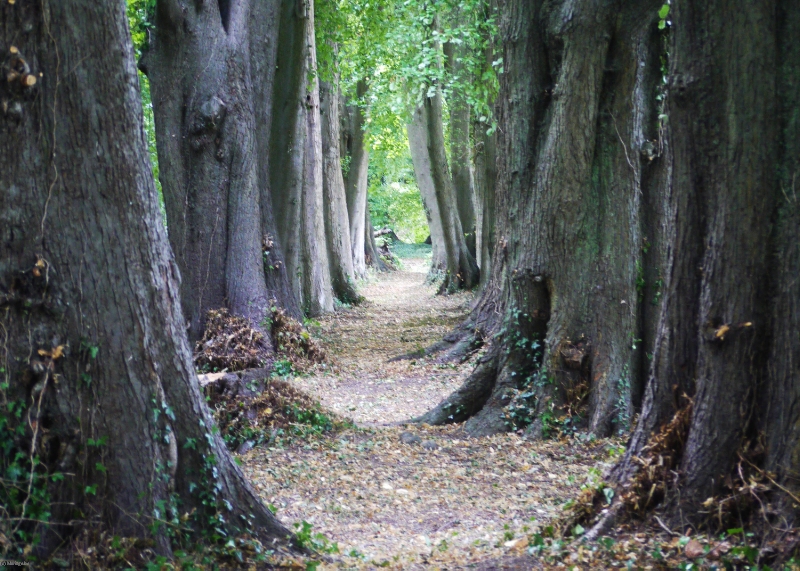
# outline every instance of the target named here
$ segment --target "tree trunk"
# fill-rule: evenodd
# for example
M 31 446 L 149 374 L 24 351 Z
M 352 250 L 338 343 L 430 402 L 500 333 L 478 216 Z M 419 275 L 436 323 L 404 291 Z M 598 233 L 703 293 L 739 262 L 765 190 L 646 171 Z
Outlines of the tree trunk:
M 427 155 L 427 161 L 418 158 L 415 162 L 415 172 L 419 172 L 422 176 L 418 181 L 424 201 L 429 192 L 425 178 L 425 169 L 429 164 L 431 182 L 439 215 L 442 239 L 439 254 L 443 254 L 445 262 L 445 276 L 440 288 L 440 293 L 448 292 L 463 288 L 470 289 L 478 284 L 479 272 L 476 262 L 468 250 L 457 207 L 456 195 L 446 155 L 442 116 L 442 101 L 441 90 L 437 88 L 436 95 L 427 97 L 415 114 L 409 129 L 410 143 L 412 150 L 412 159 L 422 151 Z M 435 242 L 434 235 L 438 233 L 437 225 L 434 221 L 431 225 L 431 240 Z M 427 208 L 432 219 L 435 214 L 435 210 Z M 418 142 L 422 144 L 420 149 L 414 149 Z
M 318 81 L 316 70 L 313 3 L 304 1 L 282 0 L 276 72 L 274 83 L 274 105 L 270 151 L 272 195 L 280 241 L 285 246 L 286 266 L 302 309 L 307 315 L 316 315 L 333 310 L 333 296 L 325 236 L 323 209 L 322 148 Z
M 775 283 L 772 315 L 769 323 L 773 332 L 767 366 L 768 400 L 761 417 L 767 433 L 767 469 L 776 472 L 780 481 L 797 495 L 800 490 L 797 479 L 800 468 L 800 361 L 800 339 L 797 334 L 800 324 L 800 250 L 800 143 L 800 91 L 796 88 L 800 73 L 800 4 L 781 0 L 778 7 L 777 29 L 780 69 L 777 77 L 778 109 L 780 119 L 778 181 L 777 200 L 779 205 L 776 238 Z M 791 511 L 793 502 L 787 499 L 786 504 Z
M 278 35 L 277 24 L 279 17 L 280 3 L 275 0 L 260 0 L 251 7 L 251 21 L 261 23 L 270 22 L 272 26 L 272 34 L 267 39 L 258 33 L 259 26 L 255 25 L 251 28 L 250 51 L 251 86 L 255 115 L 258 168 L 258 185 L 260 192 L 260 205 L 264 261 L 267 289 L 270 295 L 287 314 L 296 319 L 302 319 L 302 313 L 293 289 L 293 276 L 287 272 L 282 244 L 278 238 L 273 205 L 273 195 L 271 185 L 271 154 L 270 149 L 272 133 L 275 70 L 277 58 Z
M 14 486 L 35 490 L 33 496 L 2 502 L 4 536 L 31 545 L 32 533 L 42 534 L 38 553 L 43 556 L 86 525 L 101 524 L 110 534 L 155 538 L 158 552 L 170 554 L 169 523 L 183 512 L 193 514 L 181 528 L 192 527 L 196 538 L 211 542 L 217 528 L 235 536 L 245 531 L 282 542 L 290 535 L 253 492 L 216 431 L 193 369 L 179 292 L 179 273 L 161 219 L 142 123 L 141 103 L 124 3 L 62 0 L 57 2 L 4 4 L 0 7 L 0 44 L 14 47 L 9 61 L 17 76 L 0 83 L 0 233 L 0 325 L 3 410 L 14 404 L 23 416 L 7 417 L 2 430 L 20 430 L 4 435 L 3 474 L 18 453 L 26 459 L 24 476 Z M 239 164 L 225 132 L 219 148 L 227 164 Z M 239 215 L 236 208 L 214 203 L 228 220 Z M 235 113 L 225 119 L 226 128 L 239 123 Z M 233 11 L 229 21 L 232 28 L 243 14 Z M 41 504 L 42 489 L 50 495 L 50 505 Z M 49 524 L 37 515 L 49 511 Z
M 339 300 L 346 303 L 355 303 L 359 297 L 355 287 L 355 277 L 345 190 L 340 154 L 340 124 L 339 107 L 340 99 L 338 74 L 332 84 L 320 83 L 323 162 L 323 184 L 325 211 L 325 226 L 332 283 L 334 293 Z
M 588 405 L 587 427 L 598 434 L 608 434 L 613 428 L 624 430 L 633 410 L 632 387 L 638 378 L 639 320 L 637 281 L 642 252 L 640 221 L 642 173 L 652 166 L 640 153 L 644 142 L 654 138 L 652 102 L 646 98 L 655 90 L 654 78 L 644 73 L 642 63 L 652 60 L 653 20 L 660 4 L 619 5 L 586 1 L 560 3 L 508 2 L 503 20 L 502 33 L 505 66 L 499 99 L 498 178 L 496 202 L 497 228 L 491 280 L 467 323 L 470 328 L 502 331 L 483 364 L 465 384 L 481 381 L 490 388 L 475 392 L 489 397 L 477 406 L 456 393 L 421 419 L 432 423 L 463 419 L 468 415 L 442 414 L 447 411 L 478 410 L 465 427 L 474 434 L 487 434 L 530 424 L 533 434 L 543 434 L 554 428 L 552 420 Z M 518 406 L 517 417 L 509 414 L 508 405 Z
M 467 81 L 466 70 L 462 60 L 466 51 L 463 43 L 456 45 L 448 41 L 443 47 L 445 64 L 451 77 L 458 78 L 447 101 L 450 112 L 449 126 L 450 130 L 450 164 L 458 214 L 468 251 L 473 258 L 477 258 L 476 247 L 476 228 L 475 197 L 470 152 L 470 122 L 471 110 L 461 83 Z
M 356 102 L 347 107 L 347 136 L 346 145 L 349 158 L 349 168 L 346 181 L 346 189 L 347 207 L 349 216 L 352 253 L 355 276 L 362 279 L 366 276 L 365 247 L 365 223 L 368 209 L 367 202 L 368 172 L 368 152 L 364 135 L 365 121 L 362 105 L 362 101 L 367 89 L 366 81 L 362 80 L 357 83 Z
M 478 207 L 476 211 L 476 260 L 481 272 L 481 288 L 485 287 L 489 280 L 492 270 L 491 261 L 495 238 L 495 191 L 497 175 L 496 166 L 496 132 L 487 135 L 488 124 L 475 121 L 473 130 L 476 141 L 473 161 L 475 196 Z
M 692 413 L 684 448 L 676 452 L 682 474 L 681 499 L 694 506 L 720 490 L 725 476 L 730 473 L 744 442 L 753 432 L 758 390 L 765 378 L 770 382 L 766 410 L 783 408 L 798 379 L 784 368 L 798 352 L 798 340 L 788 340 L 778 328 L 797 321 L 796 300 L 787 299 L 798 290 L 784 272 L 796 265 L 796 243 L 780 247 L 780 262 L 770 265 L 770 222 L 781 194 L 774 175 L 778 150 L 778 119 L 775 86 L 780 77 L 776 47 L 776 6 L 774 2 L 751 4 L 734 0 L 719 5 L 687 0 L 674 5 L 670 75 L 669 115 L 673 161 L 670 185 L 676 191 L 670 209 L 671 259 L 650 381 L 645 394 L 644 409 L 627 456 L 617 473 L 623 483 L 635 472 L 631 458 L 642 451 L 653 431 L 664 425 L 686 401 L 681 396 L 692 397 Z M 784 130 L 788 145 L 796 145 L 796 126 L 786 122 L 797 115 L 797 98 L 794 87 L 785 91 Z M 796 235 L 796 219 L 788 202 L 777 234 Z M 796 73 L 798 47 L 785 36 L 786 67 Z M 773 283 L 777 289 L 772 321 L 769 308 L 770 268 L 778 266 Z M 767 433 L 777 465 L 782 462 L 775 445 L 786 433 L 784 424 L 780 433 Z M 780 355 L 767 367 L 767 343 L 771 338 Z M 796 156 L 785 155 L 783 174 L 796 167 Z M 797 10 L 793 8 L 794 21 L 787 15 L 784 31 L 797 25 Z M 790 415 L 769 413 L 769 417 L 791 422 Z
M 271 279 L 272 291 L 267 288 L 263 250 L 265 234 L 272 233 L 272 227 L 262 228 L 260 176 L 259 159 L 265 155 L 265 139 L 256 134 L 256 108 L 265 104 L 254 99 L 255 89 L 271 79 L 258 78 L 254 81 L 252 58 L 270 54 L 251 53 L 249 46 L 275 42 L 276 30 L 271 19 L 251 19 L 251 1 L 232 7 L 200 6 L 181 0 L 161 0 L 157 10 L 153 47 L 142 63 L 151 80 L 161 178 L 171 243 L 182 275 L 182 303 L 190 326 L 189 335 L 193 341 L 201 336 L 207 310 L 227 306 L 233 313 L 247 318 L 256 326 L 266 317 L 270 297 L 281 297 L 280 302 L 291 307 L 294 301 L 283 297 L 281 280 Z M 256 3 L 259 10 L 269 11 L 269 7 Z M 272 74 L 272 66 L 259 71 Z M 263 215 L 269 223 L 269 211 Z
M 365 260 L 367 265 L 373 267 L 376 271 L 381 272 L 387 271 L 391 269 L 389 265 L 381 258 L 380 253 L 376 244 L 369 208 L 367 208 L 365 214 L 365 233 L 364 237 L 365 249 Z
M 434 278 L 447 269 L 447 262 L 441 216 L 436 198 L 436 190 L 433 182 L 431 162 L 427 149 L 427 127 L 423 110 L 420 106 L 414 113 L 411 122 L 407 127 L 410 150 L 417 184 L 420 190 L 428 224 L 432 249 L 432 256 L 430 272 L 430 277 Z

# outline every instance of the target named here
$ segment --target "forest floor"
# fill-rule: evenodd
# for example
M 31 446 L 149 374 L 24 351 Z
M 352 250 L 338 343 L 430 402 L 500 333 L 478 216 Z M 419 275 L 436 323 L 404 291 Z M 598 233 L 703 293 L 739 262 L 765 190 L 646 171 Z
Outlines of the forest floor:
M 578 525 L 559 540 L 552 527 L 582 490 L 602 490 L 602 475 L 624 452 L 624 440 L 583 438 L 581 434 L 535 442 L 515 433 L 470 439 L 458 425 L 439 427 L 402 423 L 428 410 L 460 385 L 473 368 L 475 358 L 463 364 L 437 364 L 433 358 L 388 361 L 395 356 L 419 350 L 440 339 L 468 313 L 472 295 L 435 296 L 435 287 L 424 282 L 429 261 L 421 257 L 406 257 L 401 270 L 374 277 L 360 289 L 367 301 L 358 307 L 344 308 L 307 326 L 328 350 L 328 363 L 309 374 L 289 377 L 291 384 L 321 402 L 327 410 L 348 421 L 345 428 L 301 438 L 275 439 L 240 456 L 243 468 L 264 501 L 303 543 L 330 556 L 320 569 L 527 569 L 538 568 L 599 569 L 677 569 L 719 568 L 721 557 L 730 550 L 734 568 L 743 568 L 755 548 L 735 547 L 730 538 L 668 532 L 654 520 L 621 525 L 589 546 L 570 538 L 585 531 Z
M 436 296 L 434 286 L 425 284 L 428 261 L 423 258 L 405 258 L 402 270 L 379 275 L 361 288 L 367 302 L 323 318 L 311 327 L 329 350 L 330 364 L 311 375 L 294 377 L 292 383 L 319 400 L 324 407 L 353 422 L 353 427 L 332 435 L 269 447 L 258 447 L 242 457 L 243 467 L 264 500 L 276 509 L 278 518 L 318 546 L 337 544 L 336 567 L 459 568 L 469 562 L 524 553 L 528 546 L 528 534 L 543 527 L 562 510 L 562 505 L 622 450 L 616 441 L 597 441 L 585 446 L 573 440 L 535 442 L 513 433 L 478 439 L 468 438 L 458 426 L 397 425 L 428 410 L 459 386 L 474 364 L 437 364 L 428 358 L 388 362 L 391 357 L 421 349 L 440 339 L 468 313 L 472 294 Z

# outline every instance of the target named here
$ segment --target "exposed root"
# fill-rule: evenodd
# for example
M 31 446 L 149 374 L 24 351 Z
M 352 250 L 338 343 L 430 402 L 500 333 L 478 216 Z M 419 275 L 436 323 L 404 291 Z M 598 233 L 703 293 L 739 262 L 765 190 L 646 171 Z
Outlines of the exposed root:
M 484 346 L 485 337 L 481 331 L 474 328 L 472 320 L 468 319 L 435 343 L 423 349 L 399 355 L 391 358 L 388 362 L 394 362 L 438 355 L 434 362 L 439 364 L 457 362 L 462 363 L 469 359 L 474 353 Z
M 692 405 L 691 401 L 677 412 L 671 421 L 655 434 L 643 449 L 641 456 L 633 456 L 632 461 L 639 465 L 631 478 L 615 491 L 605 483 L 589 487 L 582 491 L 555 526 L 562 535 L 569 535 L 578 525 L 589 529 L 582 539 L 593 541 L 617 525 L 620 519 L 628 515 L 642 516 L 665 499 L 670 484 L 675 480 L 675 469 L 680 463 L 691 419 Z M 613 504 L 608 504 L 613 497 Z
M 412 422 L 438 425 L 464 421 L 482 408 L 491 395 L 497 375 L 497 358 L 496 351 L 492 351 L 480 359 L 475 369 L 458 390 L 453 393 L 433 409 L 421 416 L 412 420 Z
M 252 368 L 263 367 L 271 361 L 273 350 L 264 334 L 252 327 L 249 321 L 241 317 L 231 315 L 226 308 L 208 311 L 206 326 L 202 339 L 197 342 L 194 355 L 195 366 L 201 371 L 239 371 Z
M 607 505 L 607 498 L 603 492 L 604 486 L 590 486 L 581 491 L 579 495 L 571 501 L 571 505 L 566 511 L 564 515 L 558 520 L 554 526 L 560 536 L 570 536 L 577 526 L 587 527 L 598 514 L 606 515 L 607 512 L 602 511 Z

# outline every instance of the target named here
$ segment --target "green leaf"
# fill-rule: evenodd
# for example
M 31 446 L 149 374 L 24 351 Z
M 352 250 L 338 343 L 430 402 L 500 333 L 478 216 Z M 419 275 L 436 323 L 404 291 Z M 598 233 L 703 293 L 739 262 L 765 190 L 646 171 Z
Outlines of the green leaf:
M 658 13 L 660 18 L 663 20 L 666 19 L 670 11 L 670 7 L 669 4 L 663 4 Z

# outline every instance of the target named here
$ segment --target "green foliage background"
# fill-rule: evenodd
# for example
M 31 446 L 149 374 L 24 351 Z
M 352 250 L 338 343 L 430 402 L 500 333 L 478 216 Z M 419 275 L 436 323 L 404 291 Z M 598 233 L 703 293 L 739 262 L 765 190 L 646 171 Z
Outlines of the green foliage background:
M 375 228 L 390 226 L 404 241 L 421 242 L 428 236 L 427 221 L 412 166 L 405 127 L 414 109 L 438 85 L 446 98 L 456 89 L 465 96 L 476 116 L 490 129 L 494 129 L 491 108 L 498 86 L 497 75 L 502 72 L 502 60 L 485 61 L 496 36 L 495 16 L 486 0 L 315 0 L 315 27 L 320 79 L 330 81 L 338 73 L 341 91 L 354 101 L 356 84 L 363 78 L 368 82 L 367 95 L 357 103 L 364 107 L 367 118 L 366 137 L 370 155 L 369 178 L 369 207 Z M 156 0 L 126 0 L 131 33 L 137 60 L 147 48 L 149 30 L 155 11 Z M 146 135 L 155 180 L 163 210 L 153 113 L 149 81 L 139 72 Z M 449 73 L 441 64 L 441 46 L 445 41 L 464 46 L 461 59 L 465 71 L 459 76 Z

